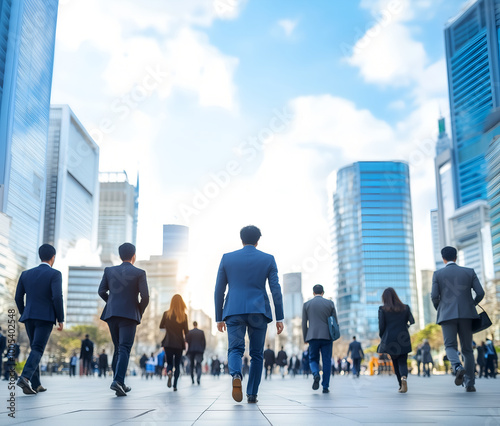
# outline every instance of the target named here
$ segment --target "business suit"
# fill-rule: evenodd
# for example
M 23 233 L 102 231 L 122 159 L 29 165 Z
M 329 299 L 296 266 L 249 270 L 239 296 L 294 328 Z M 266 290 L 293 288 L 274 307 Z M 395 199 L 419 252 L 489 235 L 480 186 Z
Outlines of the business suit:
M 333 316 L 337 322 L 336 310 L 333 301 L 324 298 L 320 295 L 315 295 L 312 299 L 304 303 L 303 307 L 302 322 L 302 329 L 304 341 L 309 343 L 309 363 L 313 376 L 319 375 L 319 369 L 320 351 L 323 365 L 323 376 L 322 385 L 323 389 L 328 389 L 330 381 L 331 369 L 332 345 L 333 341 L 330 335 L 328 323 L 328 317 Z
M 408 305 L 405 305 L 405 309 L 401 311 L 388 311 L 384 310 L 383 305 L 379 307 L 378 315 L 379 323 L 379 334 L 381 341 L 378 347 L 377 352 L 391 355 L 395 372 L 399 385 L 402 385 L 401 377 L 408 377 L 408 369 L 407 362 L 408 354 L 412 351 L 410 335 L 408 329 L 409 325 L 414 324 L 415 320 Z
M 182 359 L 182 353 L 185 348 L 185 339 L 188 332 L 188 324 L 187 315 L 185 315 L 184 320 L 180 323 L 176 321 L 175 317 L 169 317 L 165 311 L 162 317 L 159 328 L 165 330 L 165 336 L 161 343 L 161 345 L 164 349 L 167 362 L 167 373 L 171 378 L 172 371 L 174 368 L 174 382 L 173 386 L 175 391 L 177 388 L 177 384 L 180 373 L 180 363 Z
M 40 379 L 39 364 L 54 325 L 57 321 L 61 325 L 64 321 L 64 313 L 62 287 L 62 276 L 60 272 L 54 269 L 47 263 L 43 262 L 39 266 L 23 272 L 19 279 L 14 300 L 21 315 L 19 321 L 24 323 L 30 343 L 30 353 L 20 376 L 30 381 L 34 390 L 41 386 Z
M 472 344 L 472 320 L 478 316 L 475 306 L 484 298 L 484 291 L 473 269 L 459 266 L 453 262 L 447 262 L 446 267 L 434 272 L 432 286 L 431 298 L 434 306 L 437 310 L 437 323 L 441 325 L 447 357 L 452 365 L 455 372 L 461 365 L 457 343 L 457 333 L 460 338 L 462 353 L 465 359 L 465 387 L 473 386 L 475 382 L 475 365 Z M 476 298 L 472 297 L 471 289 L 476 293 Z
M 361 343 L 355 340 L 349 344 L 347 356 L 349 356 L 349 352 L 351 355 L 351 357 L 353 361 L 353 366 L 352 370 L 354 375 L 358 377 L 359 377 L 360 373 L 360 368 L 361 360 L 364 356 L 364 354 L 362 348 Z
M 206 346 L 206 341 L 204 331 L 197 328 L 194 328 L 187 333 L 186 337 L 186 341 L 188 345 L 187 355 L 190 360 L 192 382 L 194 383 L 194 373 L 196 370 L 197 379 L 197 383 L 200 384 L 201 375 L 202 371 L 201 372 L 202 367 L 201 364 L 203 360 L 203 354 L 205 350 Z
M 268 323 L 272 321 L 272 312 L 266 289 L 266 281 L 268 281 L 272 296 L 275 310 L 276 320 L 281 322 L 284 318 L 281 288 L 279 283 L 276 263 L 273 256 L 260 251 L 253 245 L 245 245 L 242 249 L 223 255 L 219 268 L 216 283 L 214 295 L 216 322 L 225 321 L 228 332 L 228 362 L 230 375 L 241 377 L 242 359 L 245 348 L 245 335 L 248 328 L 250 344 L 249 352 L 251 357 L 249 377 L 247 387 L 247 395 L 256 397 L 261 378 L 263 365 L 263 351 Z M 224 300 L 227 287 L 227 294 Z
M 149 295 L 145 271 L 135 267 L 130 262 L 124 261 L 121 265 L 105 268 L 102 280 L 97 293 L 106 303 L 101 316 L 101 320 L 107 321 L 114 347 L 112 362 L 112 368 L 115 381 L 123 386 L 131 350 L 135 337 L 136 329 L 149 302 Z
M 89 375 L 93 374 L 92 367 L 94 348 L 93 342 L 89 338 L 85 338 L 82 342 L 81 347 L 80 357 L 83 361 L 83 375 Z

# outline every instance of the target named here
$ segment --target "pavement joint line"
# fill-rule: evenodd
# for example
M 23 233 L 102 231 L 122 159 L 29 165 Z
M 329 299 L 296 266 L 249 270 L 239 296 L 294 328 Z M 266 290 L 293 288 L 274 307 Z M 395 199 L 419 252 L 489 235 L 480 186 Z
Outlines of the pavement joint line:
M 202 416 L 204 414 L 217 402 L 222 395 L 222 393 L 220 393 L 218 397 L 200 414 L 195 420 L 192 425 L 194 426 L 196 423 Z

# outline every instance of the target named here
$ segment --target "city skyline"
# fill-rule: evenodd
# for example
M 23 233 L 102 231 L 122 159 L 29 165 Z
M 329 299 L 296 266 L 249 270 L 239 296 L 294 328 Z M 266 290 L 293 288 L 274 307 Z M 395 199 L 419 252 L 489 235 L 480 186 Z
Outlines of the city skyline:
M 440 112 L 448 118 L 448 107 L 443 24 L 458 13 L 462 2 L 451 5 L 445 2 L 369 1 L 355 2 L 320 2 L 319 8 L 310 8 L 299 2 L 277 2 L 270 5 L 258 1 L 236 2 L 198 1 L 165 3 L 153 1 L 137 5 L 132 2 L 60 2 L 52 101 L 70 104 L 101 148 L 101 170 L 126 170 L 131 178 L 139 171 L 141 179 L 137 248 L 142 260 L 162 252 L 162 225 L 170 222 L 190 227 L 190 252 L 194 266 L 189 285 L 196 289 L 194 304 L 211 313 L 210 305 L 217 268 L 222 253 L 239 248 L 239 229 L 250 222 L 262 228 L 263 235 L 259 248 L 276 255 L 280 275 L 290 272 L 302 272 L 305 295 L 314 282 L 324 283 L 327 293 L 332 291 L 331 265 L 324 252 L 328 244 L 326 179 L 331 172 L 358 160 L 403 160 L 410 164 L 414 217 L 417 270 L 433 268 L 429 210 L 436 207 L 433 165 L 434 149 Z M 92 22 L 92 31 L 82 23 Z

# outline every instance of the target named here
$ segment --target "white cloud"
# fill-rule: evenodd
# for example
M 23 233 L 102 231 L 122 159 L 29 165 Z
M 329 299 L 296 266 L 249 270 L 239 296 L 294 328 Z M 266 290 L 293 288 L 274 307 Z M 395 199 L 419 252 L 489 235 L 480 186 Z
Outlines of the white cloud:
M 287 19 L 283 19 L 278 21 L 278 24 L 284 32 L 287 37 L 291 37 L 299 21 L 295 20 Z

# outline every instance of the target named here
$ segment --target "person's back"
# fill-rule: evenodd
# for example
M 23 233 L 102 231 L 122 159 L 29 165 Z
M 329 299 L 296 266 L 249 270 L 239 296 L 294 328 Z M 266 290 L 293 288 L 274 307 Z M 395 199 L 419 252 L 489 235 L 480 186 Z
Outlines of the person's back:
M 323 297 L 313 297 L 312 299 L 304 303 L 303 307 L 302 324 L 303 338 L 306 343 L 313 339 L 322 339 L 327 340 L 331 339 L 328 322 L 328 317 L 333 316 L 337 322 L 337 315 L 333 301 L 326 299 Z

